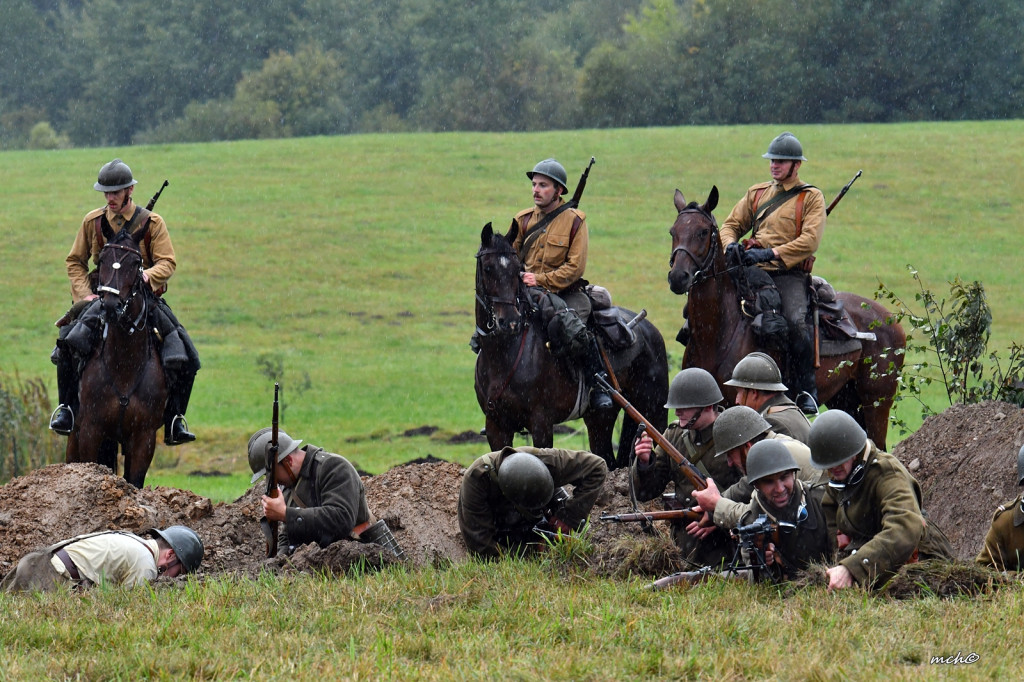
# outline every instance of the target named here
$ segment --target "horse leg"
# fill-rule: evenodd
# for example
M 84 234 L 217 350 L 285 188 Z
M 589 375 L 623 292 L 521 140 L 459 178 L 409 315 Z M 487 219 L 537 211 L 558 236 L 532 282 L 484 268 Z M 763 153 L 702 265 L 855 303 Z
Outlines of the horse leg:
M 128 438 L 122 448 L 124 455 L 124 478 L 131 484 L 137 488 L 142 488 L 147 474 L 152 462 L 155 450 L 155 428 L 151 429 L 142 429 L 142 433 L 133 433 L 132 437 Z
M 79 430 L 76 429 L 69 435 L 66 447 L 65 460 L 67 464 L 80 462 L 79 434 Z
M 513 445 L 514 429 L 507 428 L 501 424 L 493 417 L 487 416 L 485 419 L 485 429 L 488 442 L 491 451 L 498 451 L 505 447 Z
M 117 440 L 112 438 L 103 438 L 96 450 L 96 463 L 110 468 L 113 474 L 117 476 L 117 457 L 119 444 Z

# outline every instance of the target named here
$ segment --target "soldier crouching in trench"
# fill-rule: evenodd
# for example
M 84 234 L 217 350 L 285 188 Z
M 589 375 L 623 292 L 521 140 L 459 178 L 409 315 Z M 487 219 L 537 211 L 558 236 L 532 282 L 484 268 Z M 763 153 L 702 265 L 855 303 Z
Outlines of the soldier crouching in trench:
M 542 542 L 545 535 L 570 534 L 582 529 L 607 477 L 607 466 L 602 458 L 589 452 L 549 448 L 507 447 L 478 458 L 467 470 L 463 478 L 458 504 L 458 520 L 462 535 L 471 554 L 481 557 L 497 557 L 504 553 L 522 553 Z M 571 497 L 564 489 L 565 484 L 574 486 Z

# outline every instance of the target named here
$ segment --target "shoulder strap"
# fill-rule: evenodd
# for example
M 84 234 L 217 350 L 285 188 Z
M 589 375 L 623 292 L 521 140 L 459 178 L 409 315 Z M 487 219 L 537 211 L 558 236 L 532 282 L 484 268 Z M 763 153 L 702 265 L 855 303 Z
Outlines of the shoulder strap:
M 547 226 L 559 215 L 566 210 L 573 207 L 571 203 L 566 203 L 546 215 L 524 235 L 519 251 L 520 261 L 525 260 L 525 257 L 533 243 L 545 231 Z

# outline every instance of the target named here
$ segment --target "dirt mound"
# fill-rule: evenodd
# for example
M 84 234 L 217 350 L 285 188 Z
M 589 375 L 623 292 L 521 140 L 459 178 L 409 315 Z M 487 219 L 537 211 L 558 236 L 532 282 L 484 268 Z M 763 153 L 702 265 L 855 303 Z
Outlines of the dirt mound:
M 908 468 L 921 484 L 925 496 L 924 505 L 929 517 L 947 534 L 960 560 L 972 560 L 979 551 L 996 507 L 1020 494 L 1016 474 L 1016 458 L 1024 438 L 1024 411 L 1012 404 L 997 402 L 986 402 L 978 405 L 958 405 L 927 419 L 919 430 L 896 446 L 893 452 Z

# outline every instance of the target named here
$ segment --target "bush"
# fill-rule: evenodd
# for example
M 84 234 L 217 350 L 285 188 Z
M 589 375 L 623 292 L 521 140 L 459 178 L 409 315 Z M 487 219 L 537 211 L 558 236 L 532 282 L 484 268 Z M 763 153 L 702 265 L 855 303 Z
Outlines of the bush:
M 0 484 L 31 470 L 55 463 L 64 461 L 64 440 L 49 432 L 48 424 L 51 407 L 45 383 L 39 378 L 22 381 L 16 374 L 13 378 L 0 370 Z

